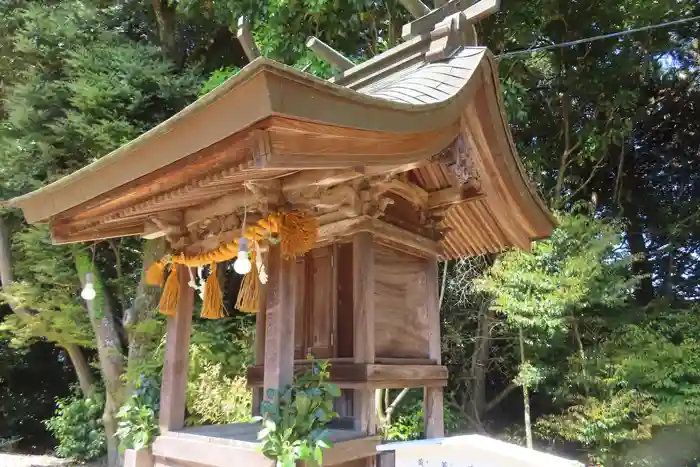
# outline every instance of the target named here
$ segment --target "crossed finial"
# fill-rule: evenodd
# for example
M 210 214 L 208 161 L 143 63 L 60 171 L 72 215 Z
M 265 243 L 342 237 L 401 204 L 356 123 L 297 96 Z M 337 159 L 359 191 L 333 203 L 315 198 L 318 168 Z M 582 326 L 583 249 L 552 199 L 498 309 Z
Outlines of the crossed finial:
M 500 0 L 480 0 L 475 3 L 470 0 L 436 0 L 436 8 L 432 10 L 419 0 L 400 0 L 401 4 L 417 19 L 403 26 L 402 35 L 403 39 L 407 40 L 420 35 L 429 33 L 434 29 L 436 25 L 444 20 L 451 15 L 462 12 L 469 23 L 474 23 L 484 19 L 499 10 L 500 6 Z
M 435 8 L 431 9 L 420 0 L 398 0 L 411 14 L 416 20 L 404 25 L 402 31 L 402 36 L 405 41 L 425 34 L 435 35 L 432 47 L 426 57 L 429 61 L 443 59 L 449 52 L 451 44 L 443 44 L 439 42 L 457 42 L 468 45 L 476 40 L 475 32 L 467 32 L 463 22 L 473 31 L 473 24 L 491 15 L 499 10 L 501 0 L 478 0 L 474 4 L 473 0 L 434 0 Z M 317 38 L 310 37 L 306 44 L 318 57 L 328 62 L 335 68 L 341 71 L 348 70 L 354 66 L 353 62 Z M 246 18 L 239 18 L 237 36 L 249 61 L 259 57 L 260 53 L 254 42 L 250 26 Z M 461 39 L 453 40 L 454 32 L 459 35 L 473 36 L 466 42 Z M 457 13 L 460 17 L 453 21 Z

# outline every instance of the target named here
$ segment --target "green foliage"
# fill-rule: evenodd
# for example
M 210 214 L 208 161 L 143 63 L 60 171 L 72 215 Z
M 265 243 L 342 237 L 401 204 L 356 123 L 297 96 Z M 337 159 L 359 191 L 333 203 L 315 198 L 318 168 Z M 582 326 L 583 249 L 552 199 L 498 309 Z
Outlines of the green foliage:
M 245 422 L 251 419 L 252 395 L 246 386 L 245 377 L 247 366 L 252 363 L 252 321 L 243 315 L 231 319 L 219 320 L 197 320 L 191 340 L 187 395 L 188 424 L 195 425 L 200 424 Z
M 700 356 L 700 329 L 692 313 L 680 312 L 658 305 L 648 310 L 647 321 L 643 324 L 630 324 L 622 326 L 591 350 L 585 373 L 569 373 L 558 391 L 558 396 L 572 403 L 564 413 L 548 415 L 537 422 L 542 436 L 578 442 L 587 448 L 596 458 L 609 462 L 631 457 L 627 451 L 632 442 L 652 441 L 656 433 L 665 427 L 695 427 L 700 420 L 700 373 L 698 367 Z M 584 377 L 588 395 L 582 395 L 574 389 L 582 384 Z
M 419 439 L 424 432 L 424 413 L 422 401 L 417 401 L 412 404 L 402 408 L 401 412 L 386 428 L 384 432 L 384 436 L 387 440 L 394 441 L 406 441 Z
M 622 240 L 616 227 L 581 215 L 560 216 L 560 224 L 549 239 L 535 243 L 531 253 L 512 251 L 499 258 L 480 285 L 482 290 L 494 296 L 494 307 L 506 317 L 515 327 L 537 328 L 550 335 L 559 330 L 565 329 L 570 323 L 570 317 L 596 306 L 613 306 L 623 301 L 632 282 L 624 276 L 630 262 L 617 250 Z
M 0 325 L 0 330 L 11 333 L 13 346 L 24 346 L 39 338 L 46 338 L 61 345 L 74 344 L 92 348 L 95 344 L 94 335 L 88 317 L 78 295 L 80 284 L 77 277 L 70 247 L 52 245 L 47 226 L 29 228 L 14 235 L 13 256 L 18 263 L 15 271 L 18 281 L 3 290 L 1 296 L 15 308 L 27 310 L 25 314 L 8 316 Z
M 55 452 L 60 457 L 70 458 L 80 461 L 84 461 L 96 458 L 104 454 L 106 446 L 106 440 L 101 418 L 104 407 L 104 395 L 96 394 L 89 397 L 75 396 L 57 400 L 56 416 L 46 421 L 46 425 L 56 438 L 58 442 Z
M 340 396 L 340 389 L 335 385 L 327 382 L 329 375 L 329 363 L 322 361 L 312 361 L 311 369 L 296 378 L 292 386 L 278 390 L 270 389 L 261 407 L 262 421 L 263 427 L 258 436 L 262 443 L 262 451 L 265 456 L 276 461 L 279 467 L 293 467 L 297 461 L 306 461 L 316 466 L 322 465 L 322 450 L 330 446 L 325 427 L 337 415 L 333 410 L 333 400 Z
M 117 415 L 118 419 L 117 437 L 119 438 L 121 450 L 130 449 L 138 450 L 150 446 L 159 432 L 158 420 L 160 397 L 160 387 L 159 380 L 147 378 L 142 378 L 137 381 L 129 398 L 119 410 Z
M 187 407 L 190 414 L 187 421 L 190 425 L 213 424 L 225 424 L 245 422 L 250 421 L 252 409 L 252 393 L 247 386 L 247 382 L 244 376 L 238 375 L 231 377 L 224 374 L 221 363 L 205 363 L 196 378 L 188 386 L 188 392 Z
M 194 329 L 191 338 L 189 375 L 194 376 L 203 371 L 203 366 L 209 363 L 221 363 L 223 373 L 230 376 L 235 375 L 243 375 L 248 366 L 253 363 L 253 340 L 254 324 L 250 317 L 238 315 L 234 317 L 221 320 L 197 320 L 194 325 Z
M 199 94 L 204 95 L 216 88 L 227 80 L 231 77 L 236 75 L 241 69 L 237 67 L 222 67 L 211 74 L 203 84 L 200 90 Z

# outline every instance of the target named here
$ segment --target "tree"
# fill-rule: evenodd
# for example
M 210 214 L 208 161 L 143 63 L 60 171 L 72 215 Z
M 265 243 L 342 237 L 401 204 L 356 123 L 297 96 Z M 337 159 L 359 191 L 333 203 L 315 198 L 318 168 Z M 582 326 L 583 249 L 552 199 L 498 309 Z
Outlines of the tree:
M 162 58 L 157 48 L 132 41 L 108 27 L 113 18 L 103 11 L 90 5 L 71 2 L 45 3 L 24 3 L 8 13 L 15 20 L 8 63 L 14 68 L 8 76 L 17 78 L 4 83 L 3 123 L 0 129 L 0 159 L 3 165 L 2 180 L 6 196 L 21 193 L 73 171 L 129 141 L 172 114 L 191 100 L 198 86 L 198 75 L 191 71 L 177 73 L 172 64 Z M 63 346 L 90 345 L 97 347 L 101 371 L 108 394 L 105 415 L 111 464 L 116 465 L 115 415 L 123 400 L 124 339 L 128 338 L 121 327 L 123 314 L 130 306 L 143 264 L 138 241 L 110 242 L 87 248 L 50 247 L 46 231 L 27 230 L 19 224 L 17 228 L 21 263 L 15 263 L 22 280 L 15 288 L 5 291 L 20 312 L 26 304 L 37 306 L 36 311 L 15 322 L 16 335 L 29 332 L 51 339 Z M 78 299 L 80 285 L 90 270 L 98 282 L 98 299 L 89 307 Z M 97 339 L 87 343 L 86 323 L 90 323 Z M 1 256 L 8 263 L 10 256 L 6 250 Z M 23 326 L 26 320 L 32 322 L 30 329 Z M 72 317 L 79 326 L 71 328 Z M 148 306 L 142 297 L 138 305 Z

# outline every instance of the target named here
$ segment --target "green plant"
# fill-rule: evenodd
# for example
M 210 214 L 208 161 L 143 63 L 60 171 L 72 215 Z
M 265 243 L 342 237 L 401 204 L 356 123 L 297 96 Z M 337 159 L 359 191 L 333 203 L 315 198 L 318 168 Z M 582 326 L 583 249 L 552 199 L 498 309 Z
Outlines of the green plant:
M 101 418 L 104 407 L 104 396 L 98 393 L 86 398 L 79 396 L 57 399 L 57 406 L 56 415 L 44 423 L 57 439 L 58 445 L 55 450 L 58 457 L 71 458 L 80 461 L 84 461 L 96 458 L 104 454 L 106 445 L 105 433 Z
M 261 404 L 262 417 L 256 418 L 264 425 L 258 436 L 262 443 L 262 451 L 266 457 L 276 461 L 278 467 L 294 467 L 297 461 L 305 461 L 317 466 L 322 465 L 322 449 L 330 447 L 325 426 L 338 415 L 333 411 L 333 400 L 340 396 L 340 389 L 335 385 L 327 382 L 329 375 L 329 363 L 324 361 L 313 361 L 309 370 L 296 378 L 293 385 L 279 390 L 270 389 L 267 394 L 267 400 Z
M 117 415 L 119 420 L 116 434 L 120 441 L 120 449 L 141 449 L 150 445 L 159 433 L 158 422 L 158 412 L 160 396 L 160 387 L 157 379 L 142 378 L 137 381 L 135 389 L 129 399 L 120 409 Z
M 251 419 L 252 397 L 251 391 L 247 387 L 246 378 L 238 375 L 231 377 L 225 374 L 221 363 L 205 363 L 196 379 L 188 384 L 187 408 L 190 415 L 187 421 L 189 425 L 214 424 L 225 424 L 237 422 L 246 422 Z

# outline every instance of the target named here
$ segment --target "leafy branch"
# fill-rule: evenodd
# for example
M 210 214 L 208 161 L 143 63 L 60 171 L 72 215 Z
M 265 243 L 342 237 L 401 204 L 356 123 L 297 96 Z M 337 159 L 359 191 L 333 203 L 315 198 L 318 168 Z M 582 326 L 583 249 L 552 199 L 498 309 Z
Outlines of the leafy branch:
M 268 399 L 261 404 L 261 417 L 257 417 L 255 421 L 262 421 L 263 427 L 257 436 L 262 443 L 261 450 L 265 456 L 276 461 L 278 467 L 294 467 L 297 461 L 306 461 L 316 466 L 322 465 L 323 454 L 322 450 L 331 447 L 326 426 L 338 414 L 333 411 L 333 400 L 340 396 L 340 389 L 334 384 L 328 383 L 330 363 L 324 361 L 312 361 L 311 368 L 296 378 L 293 385 L 279 390 L 269 389 L 266 395 Z

